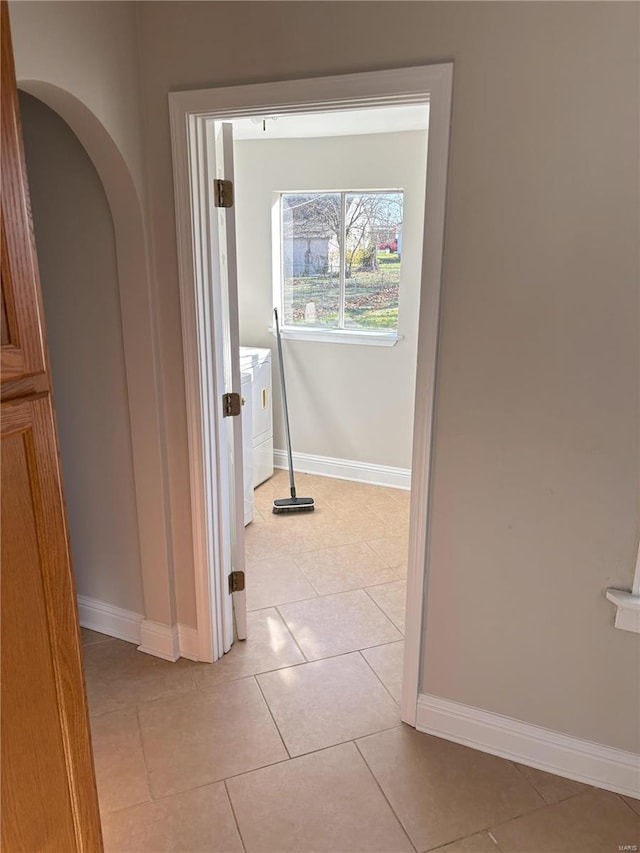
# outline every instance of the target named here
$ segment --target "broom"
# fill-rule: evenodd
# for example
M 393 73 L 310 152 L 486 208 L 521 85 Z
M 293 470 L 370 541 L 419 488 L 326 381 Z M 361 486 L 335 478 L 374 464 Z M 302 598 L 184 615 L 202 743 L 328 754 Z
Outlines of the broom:
M 277 308 L 274 308 L 274 312 L 279 359 L 285 429 L 288 458 L 290 489 L 290 498 L 273 500 L 273 514 L 283 513 L 310 512 L 314 511 L 314 499 L 309 497 L 297 497 L 296 493 L 293 464 L 287 400 L 282 345 Z

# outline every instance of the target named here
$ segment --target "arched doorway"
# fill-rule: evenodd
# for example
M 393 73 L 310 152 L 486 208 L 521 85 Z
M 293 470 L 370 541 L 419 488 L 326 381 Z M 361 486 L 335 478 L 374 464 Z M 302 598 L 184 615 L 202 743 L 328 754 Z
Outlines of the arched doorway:
M 82 295 L 87 327 L 82 328 L 82 316 L 63 316 L 49 322 L 52 300 L 45 310 L 52 350 L 57 348 L 52 336 L 59 337 L 68 374 L 71 360 L 80 375 L 90 369 L 90 361 L 81 355 L 82 339 L 91 344 L 95 364 L 97 342 L 102 339 L 111 358 L 104 395 L 118 400 L 115 433 L 121 440 L 111 448 L 118 460 L 117 468 L 128 482 L 112 483 L 118 477 L 111 469 L 101 478 L 96 460 L 105 449 L 86 432 L 81 447 L 70 437 L 79 430 L 78 418 L 95 427 L 99 420 L 94 412 L 80 419 L 78 413 L 94 394 L 97 409 L 104 403 L 99 387 L 88 393 L 92 383 L 86 377 L 75 389 L 74 414 L 59 413 L 68 458 L 73 453 L 73 465 L 62 463 L 66 469 L 78 468 L 80 458 L 86 457 L 81 477 L 95 490 L 105 487 L 110 496 L 112 526 L 118 494 L 129 493 L 119 507 L 127 532 L 117 531 L 120 547 L 126 539 L 129 557 L 136 551 L 131 542 L 138 539 L 137 558 L 125 566 L 119 565 L 110 580 L 106 565 L 97 573 L 95 566 L 88 569 L 96 595 L 81 599 L 81 619 L 110 634 L 139 643 L 145 651 L 176 659 L 163 634 L 170 635 L 175 615 L 165 477 L 162 412 L 158 390 L 153 319 L 142 208 L 135 184 L 120 151 L 101 123 L 78 99 L 56 86 L 38 81 L 19 81 L 19 88 L 33 116 L 26 116 L 25 129 L 27 156 L 36 149 L 41 179 L 61 196 L 56 228 L 69 242 L 74 216 L 78 225 L 75 247 L 48 246 L 58 281 L 66 265 L 74 282 L 82 281 L 82 256 L 89 267 L 88 251 L 101 245 L 102 261 Z M 68 187 L 62 175 L 47 174 L 46 138 L 30 140 L 29 124 L 32 118 L 55 135 L 57 148 L 48 153 L 50 164 L 54 155 L 74 164 Z M 92 199 L 93 221 L 83 221 L 68 194 L 76 189 Z M 104 537 L 96 517 L 99 500 L 93 500 L 93 526 Z M 75 326 L 75 340 L 64 341 L 65 327 Z M 96 311 L 89 309 L 91 285 L 96 287 Z M 151 624 L 156 642 L 149 642 L 144 627 Z M 44 218 L 54 222 L 50 198 Z M 55 309 L 64 312 L 71 290 Z M 72 480 L 67 484 L 70 506 L 74 501 Z M 88 461 L 91 447 L 96 448 L 93 464 Z M 96 336 L 91 337 L 91 322 L 96 326 Z M 110 214 L 110 231 L 105 224 Z M 111 555 L 117 560 L 118 548 Z M 100 375 L 105 378 L 104 363 Z

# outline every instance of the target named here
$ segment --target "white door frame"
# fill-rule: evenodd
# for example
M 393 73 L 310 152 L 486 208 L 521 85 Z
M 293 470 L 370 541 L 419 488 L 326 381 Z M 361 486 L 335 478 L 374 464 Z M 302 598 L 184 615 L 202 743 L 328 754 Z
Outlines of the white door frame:
M 446 189 L 453 77 L 453 62 L 405 69 L 171 93 L 169 97 L 172 142 L 188 430 L 199 659 L 212 662 L 221 655 L 216 626 L 226 582 L 219 571 L 221 540 L 218 506 L 224 498 L 218 480 L 216 459 L 219 407 L 211 405 L 211 381 L 219 348 L 210 314 L 212 294 L 208 286 L 210 265 L 211 241 L 205 208 L 207 188 L 202 185 L 205 128 L 207 121 L 268 114 L 286 114 L 429 102 L 430 107 L 423 252 L 414 423 L 405 648 L 401 713 L 403 721 L 415 726 L 421 666 L 428 574 L 427 562 L 434 398 L 443 254 Z

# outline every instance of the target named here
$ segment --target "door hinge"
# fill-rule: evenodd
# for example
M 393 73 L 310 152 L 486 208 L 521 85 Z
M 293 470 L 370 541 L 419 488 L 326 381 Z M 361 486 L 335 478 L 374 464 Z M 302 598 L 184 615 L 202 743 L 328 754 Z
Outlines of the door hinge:
M 233 593 L 243 591 L 245 588 L 245 573 L 242 571 L 232 571 L 229 576 L 229 593 Z
M 234 197 L 232 180 L 214 179 L 214 206 L 221 208 L 231 208 L 233 205 Z
M 223 417 L 238 416 L 241 412 L 242 401 L 241 400 L 240 394 L 234 392 L 230 393 L 227 393 L 222 396 L 222 401 Z

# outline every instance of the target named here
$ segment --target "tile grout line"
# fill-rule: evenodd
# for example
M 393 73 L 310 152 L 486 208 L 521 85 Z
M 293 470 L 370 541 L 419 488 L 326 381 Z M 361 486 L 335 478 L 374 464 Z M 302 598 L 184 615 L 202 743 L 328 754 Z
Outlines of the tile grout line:
M 353 742 L 355 740 L 353 737 L 345 740 L 342 740 L 292 755 L 290 760 L 294 760 L 315 754 Z M 402 722 L 395 723 L 391 726 L 364 734 L 356 736 L 361 739 L 371 737 L 401 728 Z M 277 762 L 281 763 L 285 762 Z
M 630 809 L 633 814 L 637 817 L 639 816 L 635 809 L 629 804 L 625 798 L 625 796 L 626 795 L 616 794 L 622 801 L 628 809 Z M 593 790 L 602 790 L 596 788 Z M 632 796 L 631 799 L 635 799 Z
M 145 770 L 145 782 L 149 798 L 148 802 L 153 802 L 154 798 L 151 790 L 150 779 L 150 773 L 142 735 L 142 727 L 140 722 L 139 705 L 137 704 L 134 706 L 135 710 L 136 720 L 139 742 Z
M 383 609 L 379 603 L 367 592 L 367 588 L 363 588 L 363 591 L 395 629 L 400 633 L 403 640 L 405 639 L 405 634 L 388 615 Z M 395 584 L 395 581 L 390 582 Z M 405 606 L 405 612 L 406 610 L 406 604 Z
M 511 817 L 496 824 L 492 824 L 484 830 L 493 837 L 492 830 L 509 824 L 517 820 L 542 811 L 545 809 L 552 809 L 565 803 L 570 800 L 579 798 L 584 796 L 592 791 L 606 790 L 596 788 L 591 786 L 589 790 L 575 793 L 563 799 L 553 803 L 547 803 L 534 787 L 534 791 L 541 797 L 542 805 L 532 808 Z M 509 763 L 514 764 L 511 760 Z M 496 845 L 499 842 L 495 841 Z
M 221 779 L 218 778 L 195 785 L 192 787 L 178 790 L 168 793 L 143 803 L 137 803 L 106 812 L 104 814 L 117 814 L 145 805 L 160 803 L 171 798 L 207 787 L 218 784 L 256 772 L 271 767 L 286 763 L 294 759 L 291 758 L 285 758 L 277 761 L 271 762 L 248 770 L 244 770 Z
M 191 692 L 199 692 L 224 686 L 232 683 L 275 673 L 288 669 L 296 668 L 311 664 L 359 653 L 366 650 L 379 648 L 404 641 L 403 639 L 399 639 L 364 647 L 352 649 L 309 660 L 305 656 L 304 660 L 252 673 L 248 673 L 226 677 L 218 681 L 198 684 L 195 680 L 191 687 L 175 692 L 165 693 L 161 695 L 146 699 L 139 703 L 133 703 L 114 710 L 91 715 L 90 720 L 132 709 L 137 709 L 142 704 L 153 704 L 167 699 L 173 696 L 183 696 Z M 201 663 L 202 666 L 215 666 L 216 661 L 212 664 Z M 294 643 L 299 647 L 292 634 Z M 197 665 L 201 662 L 193 662 Z
M 319 592 L 314 596 L 287 602 L 282 602 L 282 605 L 297 604 L 308 601 L 313 601 L 319 598 L 326 598 L 335 595 L 339 595 L 348 592 L 353 592 L 361 589 L 372 588 L 398 582 L 406 578 L 396 573 L 392 580 L 386 580 L 370 583 L 365 586 L 362 585 L 334 590 L 327 592 Z M 252 612 L 256 612 L 259 610 L 264 610 L 281 605 L 266 605 L 265 607 L 257 608 Z M 309 578 L 305 574 L 305 577 L 311 586 L 316 590 L 318 589 Z M 395 572 L 395 568 L 385 567 L 386 570 Z M 303 570 L 299 567 L 299 571 L 304 574 Z
M 437 853 L 444 848 L 446 851 L 446 847 L 466 840 L 480 834 L 485 833 L 489 835 L 496 848 L 496 853 L 502 853 L 502 850 L 488 828 L 483 828 L 475 831 L 470 834 L 458 837 L 444 843 L 444 845 L 439 844 L 435 847 L 426 848 L 422 853 Z
M 310 662 L 303 650 L 299 644 L 285 617 L 282 613 L 279 608 L 281 606 L 275 606 L 274 610 L 275 609 L 278 614 L 291 638 L 303 657 L 303 662 Z M 315 600 L 313 599 L 306 599 L 309 600 Z
M 543 801 L 544 805 L 549 805 L 545 799 L 542 794 L 535 785 L 526 775 L 516 761 L 510 760 L 509 762 L 516 770 L 520 776 L 535 792 L 540 798 Z
M 258 613 L 267 610 L 290 604 L 297 604 L 302 602 L 311 601 L 315 600 L 316 598 L 321 597 L 317 594 L 312 596 L 305 598 L 293 600 L 294 601 L 281 602 L 278 604 L 270 604 L 266 605 L 256 608 L 247 608 L 247 613 Z
M 380 677 L 366 657 L 362 652 L 365 650 L 359 649 L 357 653 L 361 656 L 365 663 L 376 678 L 391 698 L 395 705 L 399 708 L 400 704 L 395 698 Z M 391 645 L 389 644 L 382 644 L 385 645 Z
M 289 750 L 271 709 L 265 695 L 261 685 L 260 684 L 257 676 L 252 676 L 256 684 L 275 727 L 289 760 L 292 758 L 291 754 Z
M 297 570 L 300 572 L 316 593 L 316 597 L 322 596 L 318 589 L 313 582 L 308 576 L 302 567 L 298 563 L 296 556 L 301 553 L 306 553 L 304 552 L 295 552 L 291 554 L 291 558 Z M 306 600 L 313 600 L 311 599 L 303 599 Z M 288 603 L 294 603 L 293 601 Z M 313 553 L 311 552 L 305 552 L 308 553 Z
M 506 759 L 516 770 L 520 776 L 532 789 L 538 796 L 542 802 L 542 805 L 538 806 L 538 809 L 557 804 L 555 803 L 549 803 L 531 780 L 526 775 L 516 761 Z M 556 801 L 558 804 L 586 792 L 580 791 L 560 800 Z M 522 816 L 531 812 L 523 812 L 521 816 Z
M 413 844 L 413 842 L 409 835 L 407 830 L 399 817 L 376 776 L 359 747 L 357 739 L 354 739 L 353 742 L 356 749 L 377 786 L 406 837 L 411 847 L 414 851 L 417 851 L 417 846 Z
M 246 853 L 246 846 L 240 827 L 239 823 L 233 803 L 230 794 L 227 783 L 227 780 L 223 780 L 222 784 L 223 784 L 235 824 L 240 840 L 243 851 Z

